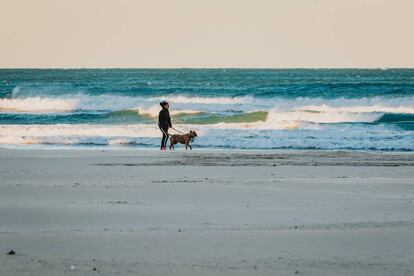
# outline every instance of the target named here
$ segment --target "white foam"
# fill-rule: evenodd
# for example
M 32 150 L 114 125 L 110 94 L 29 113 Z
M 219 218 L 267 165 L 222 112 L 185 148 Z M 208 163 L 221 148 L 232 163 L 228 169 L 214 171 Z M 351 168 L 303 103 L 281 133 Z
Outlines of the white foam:
M 158 137 L 160 132 L 157 126 L 153 125 L 148 125 L 142 124 L 138 125 L 102 125 L 80 124 L 66 124 L 44 125 L 17 125 L 11 124 L 9 125 L 0 125 L 0 137 L 11 137 L 13 136 L 18 137 L 30 137 L 67 136 L 80 137 L 84 136 L 97 137 Z
M 79 104 L 79 100 L 77 99 L 50 98 L 31 97 L 30 98 L 14 99 L 8 99 L 6 98 L 0 99 L 0 111 L 21 112 L 34 112 L 38 113 L 51 112 L 73 111 Z
M 0 112 L 28 112 L 32 113 L 53 112 L 67 112 L 75 110 L 84 110 L 88 111 L 101 110 L 113 111 L 128 110 L 137 110 L 141 113 L 156 116 L 160 110 L 159 103 L 163 98 L 170 102 L 172 114 L 206 112 L 226 112 L 230 110 L 241 112 L 264 111 L 290 112 L 295 111 L 304 111 L 309 110 L 330 113 L 346 112 L 353 113 L 373 112 L 388 113 L 405 113 L 414 114 L 414 97 L 389 98 L 381 97 L 350 99 L 339 98 L 335 99 L 309 98 L 298 98 L 294 99 L 276 98 L 270 98 L 266 99 L 249 97 L 185 97 L 187 96 L 153 97 L 148 98 L 142 97 L 134 97 L 111 95 L 105 95 L 93 96 L 82 94 L 76 94 L 63 97 L 30 97 L 22 98 L 0 99 Z M 12 94 L 20 95 L 18 92 Z
M 308 148 L 331 149 L 370 149 L 393 150 L 414 150 L 413 131 L 402 132 L 395 129 L 390 129 L 380 125 L 373 125 L 369 127 L 354 125 L 330 125 L 320 126 L 315 129 L 310 128 L 293 131 L 287 129 L 273 130 L 260 128 L 260 124 L 251 124 L 247 127 L 242 124 L 216 124 L 218 125 L 199 126 L 177 125 L 176 128 L 182 131 L 187 131 L 191 128 L 197 131 L 198 136 L 194 143 L 195 147 L 255 148 L 259 149 L 278 148 Z M 36 145 L 75 145 L 84 144 L 112 146 L 134 145 L 149 146 L 156 149 L 159 144 L 161 133 L 156 127 L 148 125 L 18 125 L 0 125 L 0 142 L 1 146 Z
M 0 99 L 0 111 L 27 113 L 38 113 L 65 112 L 77 110 L 84 110 L 88 111 L 101 110 L 113 111 L 128 110 L 138 110 L 142 113 L 157 116 L 160 109 L 159 103 L 163 98 L 155 98 L 133 97 L 109 95 L 91 96 L 83 94 L 69 95 L 64 98 L 54 97 L 45 97 L 7 98 Z M 212 98 L 190 97 L 178 96 L 174 98 L 167 98 L 171 104 L 172 114 L 189 113 L 194 113 L 206 111 L 222 111 L 229 108 L 223 106 L 243 103 L 248 101 L 248 97 L 240 98 Z M 194 110 L 194 105 L 198 105 L 199 109 Z
M 266 121 L 266 124 L 271 125 L 276 128 L 281 125 L 285 125 L 288 123 L 297 123 L 299 128 L 301 122 L 318 123 L 337 123 L 374 122 L 381 118 L 386 113 L 401 113 L 414 114 L 414 108 L 413 104 L 407 103 L 403 106 L 393 106 L 389 103 L 386 105 L 377 103 L 364 105 L 349 105 L 350 103 L 346 101 L 338 103 L 338 100 L 331 100 L 330 102 L 317 105 L 297 105 L 289 108 L 278 106 L 269 111 Z
M 227 124 L 218 124 L 211 127 L 233 129 L 237 128 L 244 129 L 287 129 L 315 127 L 308 123 L 374 122 L 386 113 L 401 113 L 414 114 L 414 97 L 389 98 L 381 97 L 352 99 L 338 98 L 334 99 L 308 98 L 285 99 L 279 98 L 262 99 L 249 97 L 230 98 L 220 97 L 197 97 L 175 96 L 166 98 L 171 104 L 171 115 L 188 114 L 194 114 L 204 112 L 216 113 L 229 112 L 243 112 L 268 111 L 266 122 Z M 127 110 L 135 110 L 141 114 L 157 117 L 160 109 L 159 104 L 161 98 L 155 97 L 146 98 L 109 95 L 92 96 L 83 94 L 77 94 L 63 98 L 45 98 L 37 97 L 0 99 L 0 112 L 35 113 L 68 112 L 75 110 L 85 110 L 89 111 L 100 110 L 116 111 Z M 18 91 L 14 94 L 19 95 Z
M 276 110 L 272 110 L 268 115 L 266 121 L 267 124 L 276 125 L 287 122 L 301 122 L 324 123 L 333 123 L 366 122 L 373 122 L 380 118 L 383 115 L 376 113 L 365 113 L 343 112 L 334 109 L 328 112 L 312 112 L 300 110 L 297 111 L 279 112 Z
M 103 144 L 127 144 L 132 140 L 142 138 L 159 138 L 161 133 L 157 126 L 144 124 L 128 125 L 109 125 L 73 124 L 39 125 L 14 125 L 0 125 L 0 144 L 7 145 L 30 144 L 56 144 L 69 145 L 82 143 Z M 177 128 L 183 131 L 189 131 L 191 127 L 188 126 L 178 125 Z M 199 133 L 203 134 L 206 132 L 199 129 Z M 196 126 L 191 129 L 198 129 Z M 171 134 L 175 133 L 172 129 Z

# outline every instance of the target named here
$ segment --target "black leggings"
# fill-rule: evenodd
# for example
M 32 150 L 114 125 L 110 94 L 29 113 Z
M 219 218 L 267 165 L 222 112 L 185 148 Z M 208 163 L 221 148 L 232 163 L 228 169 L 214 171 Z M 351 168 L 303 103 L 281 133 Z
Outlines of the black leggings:
M 168 128 L 164 128 L 160 127 L 160 129 L 163 135 L 162 137 L 161 144 L 161 148 L 165 147 L 167 146 L 168 136 L 169 138 L 168 133 Z

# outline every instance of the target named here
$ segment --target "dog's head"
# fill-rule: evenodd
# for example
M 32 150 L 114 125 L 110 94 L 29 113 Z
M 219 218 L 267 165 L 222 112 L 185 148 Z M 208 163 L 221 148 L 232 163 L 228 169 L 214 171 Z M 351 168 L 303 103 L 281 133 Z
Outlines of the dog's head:
M 197 133 L 194 131 L 190 130 L 189 135 L 192 139 L 193 138 L 197 137 Z

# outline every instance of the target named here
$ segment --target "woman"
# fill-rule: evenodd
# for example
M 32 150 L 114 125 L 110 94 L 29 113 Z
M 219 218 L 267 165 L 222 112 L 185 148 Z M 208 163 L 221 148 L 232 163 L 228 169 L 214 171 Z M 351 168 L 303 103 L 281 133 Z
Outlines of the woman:
M 168 129 L 172 127 L 171 120 L 169 112 L 169 106 L 168 102 L 164 101 L 160 103 L 162 109 L 159 113 L 158 121 L 158 125 L 163 135 L 162 137 L 161 144 L 161 150 L 166 150 L 166 147 L 168 139 Z

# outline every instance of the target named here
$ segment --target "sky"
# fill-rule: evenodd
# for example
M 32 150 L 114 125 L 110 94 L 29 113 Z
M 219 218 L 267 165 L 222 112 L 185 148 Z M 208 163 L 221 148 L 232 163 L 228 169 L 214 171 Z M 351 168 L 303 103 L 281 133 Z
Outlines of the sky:
M 83 68 L 87 67 L 172 68 L 193 67 L 197 68 L 224 67 L 251 68 L 294 68 L 399 67 L 414 68 L 414 0 L 146 0 L 0 0 L 0 68 Z

